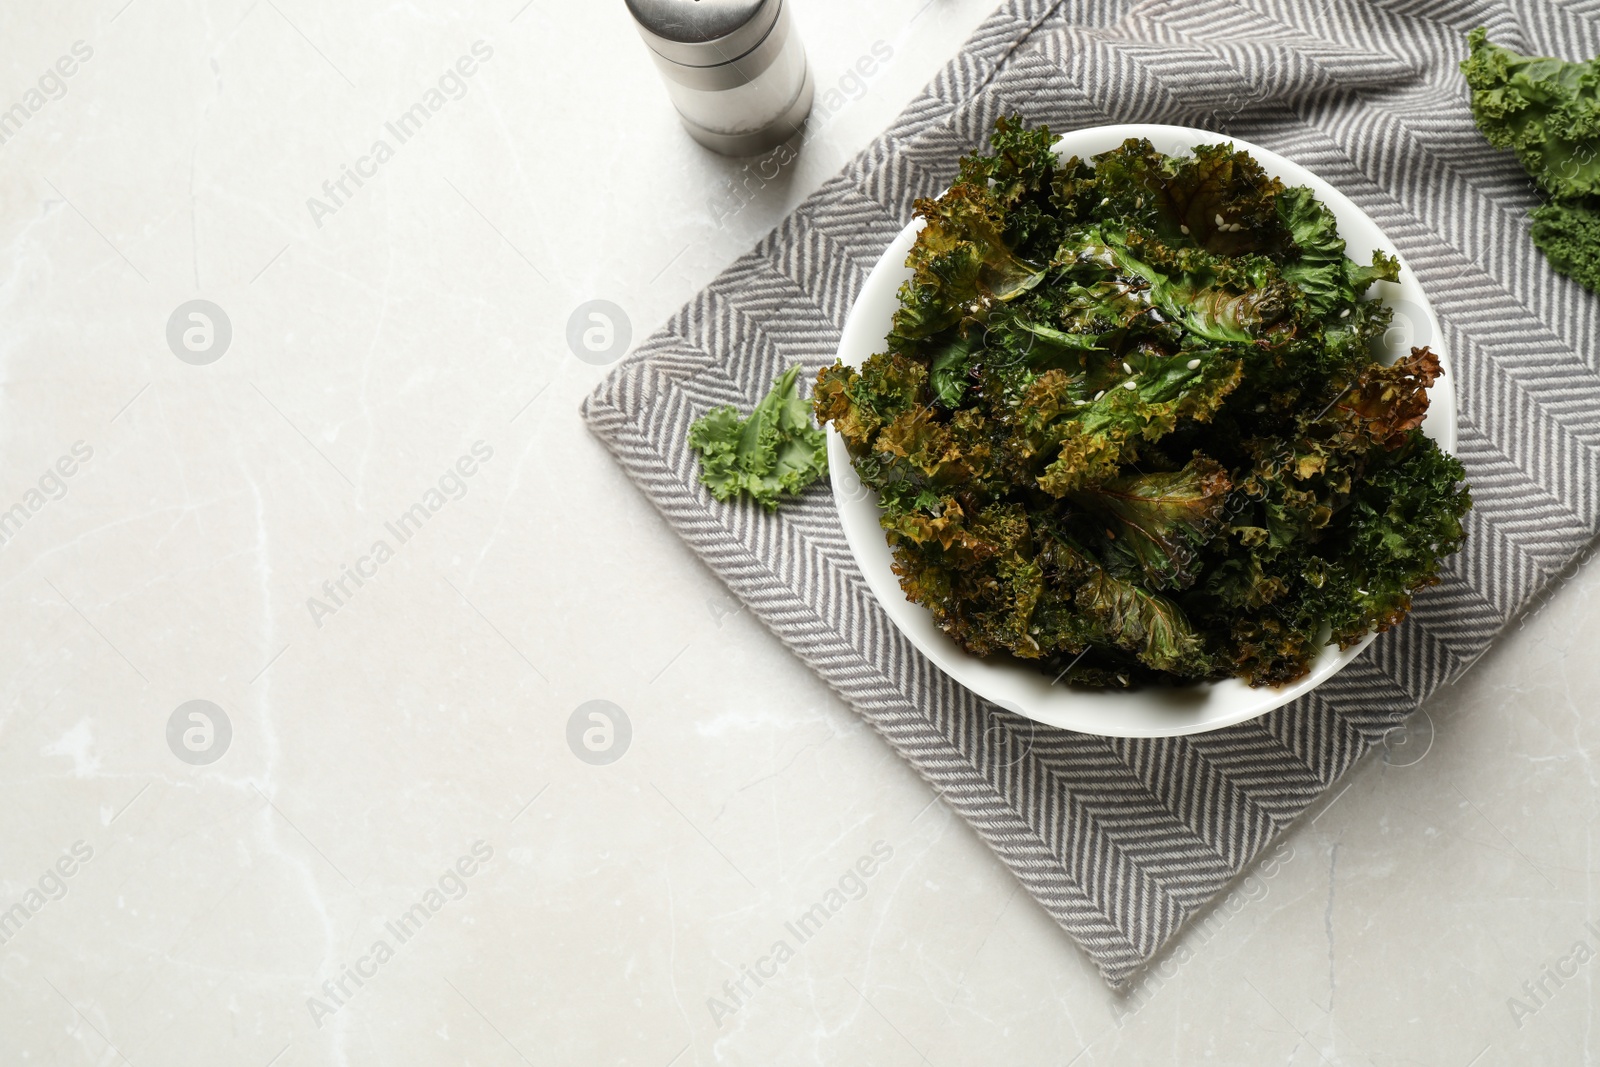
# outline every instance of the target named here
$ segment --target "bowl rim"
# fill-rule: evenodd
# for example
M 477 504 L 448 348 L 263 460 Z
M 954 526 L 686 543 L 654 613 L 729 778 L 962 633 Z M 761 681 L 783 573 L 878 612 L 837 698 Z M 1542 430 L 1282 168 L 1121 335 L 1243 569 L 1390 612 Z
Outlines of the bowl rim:
M 1192 685 L 1101 691 L 1057 687 L 1042 670 L 1021 660 L 978 657 L 962 649 L 936 626 L 930 611 L 907 600 L 888 564 L 891 554 L 876 518 L 881 514 L 874 495 L 860 484 L 842 438 L 830 424 L 826 429 L 830 480 L 847 542 L 864 579 L 895 628 L 941 672 L 985 700 L 1043 725 L 1111 737 L 1163 737 L 1208 732 L 1264 716 L 1318 687 L 1354 661 L 1379 635 L 1371 634 L 1347 650 L 1325 645 L 1306 676 L 1286 686 L 1252 688 L 1237 678 Z M 1456 411 L 1451 363 L 1438 319 L 1416 276 L 1382 228 L 1345 195 L 1302 165 L 1243 138 L 1191 127 L 1138 123 L 1087 127 L 1063 134 L 1053 145 L 1058 155 L 1088 157 L 1114 148 L 1130 137 L 1143 137 L 1168 154 L 1190 154 L 1196 145 L 1229 143 L 1252 154 L 1268 172 L 1290 185 L 1307 185 L 1334 214 L 1354 259 L 1379 246 L 1397 258 L 1401 270 L 1399 283 L 1380 282 L 1375 288 L 1387 304 L 1409 306 L 1403 343 L 1429 344 L 1438 355 L 1446 373 L 1429 391 L 1430 409 L 1423 430 L 1448 453 L 1455 449 Z M 881 348 L 900 285 L 911 272 L 903 265 L 922 223 L 914 219 L 895 236 L 864 282 L 841 333 L 837 356 L 848 365 L 856 365 Z

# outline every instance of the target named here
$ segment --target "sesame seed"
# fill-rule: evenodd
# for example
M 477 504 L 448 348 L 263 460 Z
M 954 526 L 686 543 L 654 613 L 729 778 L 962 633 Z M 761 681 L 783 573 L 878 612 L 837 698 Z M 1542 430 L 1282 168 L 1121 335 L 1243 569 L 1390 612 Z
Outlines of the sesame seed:
M 1188 370 L 1194 370 L 1199 368 L 1201 361 L 1197 358 L 1188 361 L 1186 365 Z
M 1121 364 L 1124 372 L 1131 375 L 1133 372 L 1131 365 L 1125 361 Z
M 1225 226 L 1225 222 L 1223 218 L 1219 213 L 1215 217 L 1215 225 L 1220 228 Z
M 1102 199 L 1099 206 L 1104 206 L 1109 204 L 1110 200 L 1109 196 Z
M 1130 380 L 1124 383 L 1123 382 L 1123 387 L 1129 390 L 1133 390 L 1137 388 L 1136 382 Z
M 1101 390 L 1096 393 L 1093 399 L 1095 401 L 1099 401 L 1104 395 L 1106 390 Z
M 1180 224 L 1180 232 L 1186 235 L 1190 233 L 1190 228 L 1185 224 Z
M 1351 308 L 1345 308 L 1341 310 L 1339 318 L 1348 318 L 1351 312 Z

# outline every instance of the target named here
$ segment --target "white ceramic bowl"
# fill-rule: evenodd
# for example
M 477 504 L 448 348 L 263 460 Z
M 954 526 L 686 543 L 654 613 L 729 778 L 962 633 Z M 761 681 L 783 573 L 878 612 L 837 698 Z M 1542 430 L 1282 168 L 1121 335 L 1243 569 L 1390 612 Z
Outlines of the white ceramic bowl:
M 1057 684 L 1037 666 L 1005 657 L 981 658 L 965 652 L 938 628 L 930 612 L 906 600 L 893 570 L 875 496 L 857 478 L 843 440 L 830 426 L 827 431 L 830 474 L 846 537 L 866 581 L 896 626 L 941 670 L 985 699 L 1038 722 L 1081 732 L 1124 737 L 1173 736 L 1214 730 L 1265 714 L 1319 685 L 1353 660 L 1373 638 L 1347 650 L 1325 647 L 1307 676 L 1288 686 L 1254 688 L 1237 679 L 1186 687 L 1148 687 L 1124 691 L 1094 691 Z M 1367 263 L 1375 247 L 1398 254 L 1373 221 L 1340 192 L 1307 170 L 1273 152 L 1239 139 L 1187 127 L 1130 124 L 1081 129 L 1064 135 L 1055 146 L 1059 156 L 1088 158 L 1116 147 L 1129 137 L 1143 137 L 1167 155 L 1189 155 L 1194 145 L 1232 141 L 1288 186 L 1308 185 L 1337 218 L 1351 258 Z M 1433 391 L 1425 431 L 1447 451 L 1454 449 L 1456 412 L 1448 358 L 1441 345 L 1442 330 L 1420 286 L 1402 258 L 1399 283 L 1378 282 L 1371 294 L 1395 307 L 1394 325 L 1384 339 L 1391 360 L 1409 352 L 1412 346 L 1430 345 L 1445 363 L 1446 377 Z M 904 263 L 922 223 L 918 220 L 900 233 L 869 276 L 845 326 L 838 355 L 843 362 L 856 367 L 882 348 L 896 308 L 898 288 L 912 275 Z

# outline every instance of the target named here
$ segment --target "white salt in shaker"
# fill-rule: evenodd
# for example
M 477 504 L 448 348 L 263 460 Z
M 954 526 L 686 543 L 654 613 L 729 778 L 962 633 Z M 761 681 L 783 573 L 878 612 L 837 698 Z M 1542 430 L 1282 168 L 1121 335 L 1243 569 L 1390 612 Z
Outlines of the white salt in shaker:
M 704 146 L 729 156 L 755 155 L 784 143 L 799 131 L 811 109 L 814 89 L 802 43 L 792 29 L 787 0 L 625 0 L 659 69 L 687 131 Z

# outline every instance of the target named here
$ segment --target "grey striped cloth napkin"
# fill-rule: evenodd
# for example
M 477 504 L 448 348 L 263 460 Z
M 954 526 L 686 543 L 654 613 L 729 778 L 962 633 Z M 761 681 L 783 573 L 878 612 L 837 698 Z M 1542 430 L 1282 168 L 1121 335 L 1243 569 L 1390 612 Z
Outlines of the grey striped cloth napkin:
M 867 719 L 986 840 L 1036 900 L 1080 943 L 1112 985 L 1123 985 L 1358 759 L 1440 685 L 1460 673 L 1597 532 L 1600 380 L 1594 343 L 1600 300 L 1548 269 L 1530 242 L 1527 213 L 1536 200 L 1517 163 L 1486 145 L 1473 126 L 1457 67 L 1471 26 L 1520 51 L 1577 58 L 1600 54 L 1600 2 L 1464 0 L 1012 0 L 1001 7 L 888 131 L 643 344 L 584 402 L 585 419 L 678 532 L 767 625 Z M 841 327 L 867 274 L 921 197 L 946 187 L 960 155 L 984 143 L 996 117 L 1012 111 L 1060 130 L 1117 122 L 1163 122 L 1217 129 L 1273 148 L 1337 185 L 1378 222 L 1421 278 L 1442 321 L 1461 408 L 1459 449 L 1476 495 L 1468 545 L 1441 584 L 1420 595 L 1410 620 L 1315 693 L 1257 721 L 1187 739 L 1117 740 L 1047 729 L 987 704 L 936 671 L 893 627 L 855 569 L 825 483 L 775 514 L 709 498 L 685 441 L 690 422 L 713 404 L 752 405 L 782 367 L 799 361 L 808 376 L 833 358 Z

